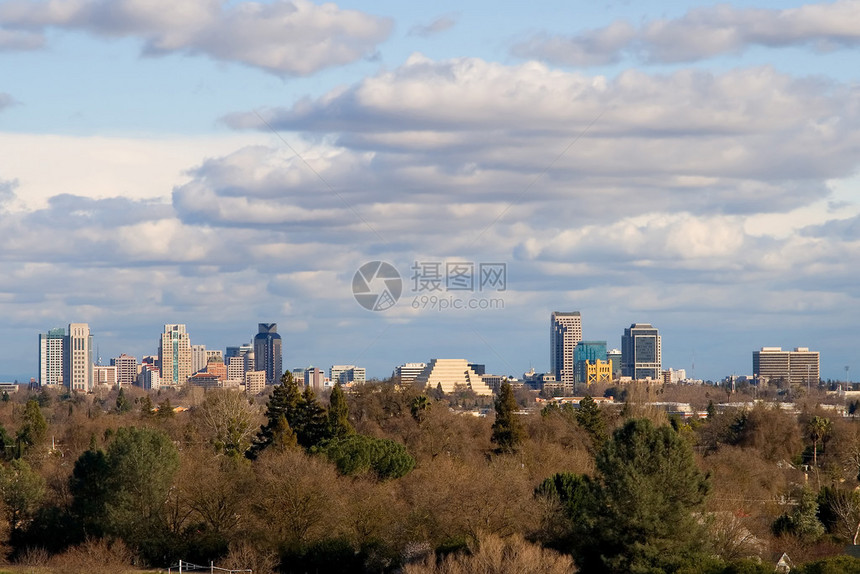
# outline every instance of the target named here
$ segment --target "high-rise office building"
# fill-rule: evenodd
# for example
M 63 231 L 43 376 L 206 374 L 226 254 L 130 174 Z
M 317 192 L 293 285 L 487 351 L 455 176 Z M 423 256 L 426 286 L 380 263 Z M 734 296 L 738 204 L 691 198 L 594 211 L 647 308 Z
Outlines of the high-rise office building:
M 145 390 L 159 390 L 161 378 L 158 369 L 152 364 L 142 360 L 141 365 L 141 369 L 137 379 L 138 385 Z
M 303 378 L 305 388 L 309 387 L 316 392 L 320 392 L 324 390 L 325 386 L 325 378 L 324 371 L 316 367 L 311 366 L 304 370 Z
M 574 350 L 574 357 L 575 379 L 576 383 L 584 383 L 588 381 L 588 365 L 595 366 L 598 360 L 608 365 L 607 356 L 607 345 L 606 341 L 580 341 L 576 346 Z
M 205 345 L 191 345 L 191 368 L 192 374 L 196 373 L 205 369 L 208 361 L 207 353 Z
M 70 390 L 88 392 L 93 390 L 93 338 L 88 325 L 84 323 L 71 323 L 68 328 L 68 334 L 64 339 L 64 383 Z
M 260 323 L 258 326 L 258 333 L 254 338 L 255 370 L 261 370 L 266 372 L 266 383 L 270 385 L 278 383 L 282 372 L 282 355 L 281 338 L 277 331 L 277 323 L 272 323 L 268 324 Z
M 661 380 L 662 370 L 661 338 L 657 329 L 650 324 L 644 323 L 636 323 L 625 329 L 622 339 L 622 376 L 630 377 L 635 380 L 648 379 Z
M 63 383 L 63 373 L 64 367 L 63 352 L 65 333 L 65 328 L 54 328 L 45 333 L 39 335 L 39 381 L 40 385 L 57 385 Z
M 122 386 L 131 386 L 136 382 L 138 373 L 136 358 L 123 353 L 118 357 L 111 359 L 110 364 L 116 367 L 117 371 L 117 383 Z
M 227 346 L 224 360 L 227 365 L 228 371 L 228 380 L 233 381 L 245 381 L 245 373 L 254 371 L 256 367 L 253 350 L 253 345 L 249 344 L 245 344 L 240 346 Z
M 576 346 L 582 339 L 582 328 L 580 311 L 574 312 L 552 312 L 551 319 L 550 362 L 551 371 L 557 381 L 564 385 L 567 390 L 572 390 L 575 379 L 575 371 L 574 354 Z
M 621 358 L 622 354 L 620 349 L 612 349 L 607 351 L 607 361 L 611 363 L 612 380 L 615 380 L 621 378 Z
M 779 347 L 762 347 L 760 351 L 753 351 L 753 372 L 759 380 L 763 380 L 767 383 L 786 383 L 802 385 L 818 385 L 820 374 L 820 354 L 805 347 L 798 347 L 793 351 L 784 351 Z
M 166 324 L 160 338 L 159 347 L 160 386 L 179 386 L 184 385 L 192 374 L 192 366 L 190 338 L 184 324 Z

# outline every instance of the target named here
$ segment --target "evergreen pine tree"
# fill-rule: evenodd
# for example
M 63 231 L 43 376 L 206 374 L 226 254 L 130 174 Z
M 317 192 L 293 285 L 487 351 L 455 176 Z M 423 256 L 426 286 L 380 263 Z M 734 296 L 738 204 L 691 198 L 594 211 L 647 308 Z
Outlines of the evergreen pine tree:
M 156 417 L 160 419 L 169 419 L 174 417 L 175 413 L 172 405 L 169 398 L 167 398 L 160 403 L 156 411 Z
M 295 432 L 299 444 L 307 449 L 317 445 L 328 438 L 328 421 L 325 410 L 320 404 L 310 386 L 307 386 L 301 396 L 297 406 L 295 420 L 290 422 L 290 416 L 286 417 Z
M 29 448 L 37 445 L 45 440 L 47 431 L 47 423 L 41 412 L 38 402 L 34 399 L 30 399 L 26 404 L 23 416 L 23 423 L 19 428 L 16 437 L 19 457 Z
M 581 569 L 614 573 L 629 572 L 673 571 L 680 565 L 694 563 L 701 555 L 706 536 L 703 524 L 699 516 L 708 488 L 707 478 L 697 468 L 690 444 L 668 426 L 655 427 L 648 419 L 632 419 L 615 431 L 611 439 L 605 442 L 595 460 L 598 482 L 595 492 L 597 513 L 589 541 L 579 550 L 584 556 Z
M 586 431 L 592 440 L 594 447 L 599 448 L 608 436 L 605 421 L 598 405 L 591 396 L 587 395 L 579 402 L 579 408 L 575 415 L 577 422 L 581 428 Z
M 121 387 L 118 393 L 116 400 L 116 411 L 121 414 L 128 412 L 132 409 L 132 405 L 126 396 L 123 388 Z
M 339 383 L 333 387 L 329 400 L 328 419 L 328 438 L 340 438 L 346 436 L 355 432 L 349 420 L 349 412 L 345 394 L 344 394 Z
M 271 447 L 281 451 L 296 447 L 297 445 L 297 439 L 284 414 L 281 414 L 277 421 L 277 423 L 272 430 L 272 436 Z
M 514 396 L 512 386 L 506 382 L 501 385 L 499 394 L 495 401 L 496 418 L 492 426 L 492 442 L 497 445 L 497 451 L 501 453 L 510 453 L 515 451 L 523 440 L 525 435 L 523 424 L 515 413 L 518 409 L 518 405 Z
M 286 430 L 295 438 L 294 429 L 297 408 L 301 398 L 298 386 L 290 372 L 286 371 L 280 379 L 280 384 L 274 387 L 268 401 L 265 415 L 267 419 L 266 424 L 262 425 L 250 448 L 246 452 L 246 457 L 250 459 L 256 459 L 263 450 L 272 444 L 275 439 L 276 433 L 280 433 L 280 439 L 283 444 Z
M 153 411 L 154 407 L 150 396 L 147 393 L 141 401 L 140 406 L 141 404 L 140 413 L 142 418 L 150 418 L 154 415 Z

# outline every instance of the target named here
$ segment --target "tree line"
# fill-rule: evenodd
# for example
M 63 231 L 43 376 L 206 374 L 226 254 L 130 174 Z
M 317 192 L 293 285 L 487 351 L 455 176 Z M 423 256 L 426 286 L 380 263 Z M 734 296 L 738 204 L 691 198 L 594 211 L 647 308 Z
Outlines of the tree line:
M 535 406 L 534 397 L 505 385 L 489 404 L 465 390 L 452 395 L 424 394 L 391 382 L 371 383 L 318 396 L 286 375 L 257 400 L 229 390 L 145 393 L 137 388 L 87 396 L 47 390 L 0 400 L 0 493 L 5 557 L 12 562 L 60 571 L 63 564 L 94 571 L 96 562 L 112 569 L 169 566 L 180 559 L 264 572 L 611 572 L 772 572 L 776 557 L 785 551 L 802 572 L 860 571 L 857 561 L 840 554 L 860 536 L 860 435 L 853 420 L 835 417 L 811 403 L 799 416 L 770 405 L 720 412 L 711 406 L 707 420 L 684 421 L 655 410 L 631 387 L 622 409 L 606 408 L 587 396 L 577 408 L 552 404 L 525 416 L 521 409 Z M 472 416 L 464 406 L 489 405 L 491 416 Z M 190 407 L 176 413 L 174 403 Z

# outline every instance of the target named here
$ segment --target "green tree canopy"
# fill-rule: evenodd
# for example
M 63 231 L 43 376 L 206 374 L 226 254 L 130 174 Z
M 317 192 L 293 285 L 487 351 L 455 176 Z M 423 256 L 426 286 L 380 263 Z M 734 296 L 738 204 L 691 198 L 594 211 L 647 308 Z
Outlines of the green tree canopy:
M 329 438 L 329 421 L 325 410 L 319 402 L 310 386 L 307 386 L 301 396 L 292 418 L 287 414 L 287 419 L 296 435 L 298 444 L 307 449 L 317 446 Z
M 808 421 L 806 428 L 806 434 L 813 443 L 813 465 L 817 467 L 817 460 L 818 446 L 819 442 L 827 440 L 831 435 L 833 430 L 832 423 L 829 418 L 818 416 L 814 416 Z
M 511 385 L 506 382 L 501 385 L 499 394 L 495 401 L 496 418 L 492 426 L 492 442 L 497 444 L 497 452 L 510 453 L 516 450 L 525 437 L 525 431 L 522 423 L 516 413 L 518 406 Z
M 89 536 L 99 537 L 103 535 L 107 516 L 108 496 L 110 492 L 108 482 L 106 478 L 110 474 L 105 452 L 97 448 L 92 443 L 90 449 L 86 451 L 76 460 L 72 475 L 69 480 L 69 486 L 73 499 L 71 507 L 71 513 L 74 518 L 75 524 L 80 528 L 79 538 L 83 539 Z
M 158 419 L 164 420 L 174 418 L 175 414 L 174 407 L 173 407 L 169 398 L 165 398 L 162 402 L 160 402 L 157 409 L 155 414 Z
M 349 411 L 345 395 L 339 383 L 332 389 L 329 401 L 328 416 L 328 436 L 331 438 L 340 438 L 346 436 L 355 432 L 349 420 Z
M 130 412 L 132 408 L 132 404 L 126 395 L 124 388 L 120 387 L 116 400 L 116 411 L 121 414 L 125 413 Z
M 82 454 L 76 462 L 70 485 L 74 499 L 72 509 L 78 515 L 86 518 L 84 526 L 87 534 L 99 535 L 99 531 L 119 537 L 129 546 L 137 548 L 146 558 L 157 557 L 168 532 L 166 508 L 174 477 L 179 467 L 179 453 L 171 440 L 163 431 L 144 427 L 125 427 L 117 430 L 105 452 L 90 450 Z
M 16 459 L 7 464 L 0 465 L 0 499 L 2 499 L 7 520 L 14 536 L 34 514 L 45 493 L 45 481 L 39 474 L 32 470 L 29 464 L 24 460 Z
M 337 466 L 339 472 L 344 475 L 354 475 L 372 471 L 380 480 L 394 479 L 405 475 L 414 468 L 415 460 L 402 444 L 389 439 L 379 439 L 363 435 L 353 434 L 338 439 L 334 439 L 327 443 L 322 449 L 323 454 Z
M 576 420 L 580 427 L 587 432 L 592 441 L 593 446 L 596 448 L 603 444 L 608 437 L 605 420 L 596 401 L 590 395 L 586 395 L 579 403 L 579 408 L 576 412 Z
M 632 419 L 615 431 L 596 455 L 596 477 L 592 480 L 574 475 L 557 475 L 542 484 L 537 493 L 557 498 L 571 523 L 570 549 L 584 571 L 620 573 L 654 573 L 674 570 L 704 555 L 705 537 L 704 527 L 698 519 L 708 488 L 707 478 L 698 470 L 689 444 L 668 426 L 655 427 L 648 419 Z
M 268 401 L 265 414 L 267 421 L 259 430 L 250 447 L 246 452 L 246 457 L 253 460 L 257 458 L 263 450 L 272 444 L 277 433 L 282 439 L 285 429 L 290 429 L 290 434 L 294 434 L 292 427 L 295 421 L 297 406 L 302 397 L 297 384 L 289 371 L 285 371 L 280 380 L 280 384 L 274 387 Z
M 18 430 L 16 437 L 16 442 L 18 443 L 20 454 L 29 449 L 42 443 L 46 439 L 47 425 L 38 402 L 34 399 L 29 399 L 24 410 L 22 423 Z

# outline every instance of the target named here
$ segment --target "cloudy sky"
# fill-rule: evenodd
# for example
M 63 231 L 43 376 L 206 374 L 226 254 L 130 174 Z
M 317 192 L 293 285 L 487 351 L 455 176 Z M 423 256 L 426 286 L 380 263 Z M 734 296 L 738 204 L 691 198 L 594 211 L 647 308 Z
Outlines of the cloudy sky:
M 744 3 L 581 2 L 541 1 L 528 8 L 496 2 L 358 2 L 171 0 L 0 0 L 0 377 L 22 379 L 37 375 L 37 333 L 73 322 L 89 322 L 104 362 L 120 353 L 152 354 L 164 323 L 186 323 L 193 342 L 219 349 L 251 340 L 258 322 L 277 322 L 284 341 L 285 367 L 358 363 L 383 378 L 400 362 L 459 357 L 487 364 L 488 371 L 508 375 L 549 368 L 549 316 L 553 310 L 582 312 L 584 335 L 619 347 L 624 326 L 649 321 L 663 333 L 663 364 L 708 380 L 751 371 L 751 351 L 764 345 L 820 349 L 824 378 L 860 377 L 858 350 L 860 223 L 860 0 L 813 4 L 789 1 Z M 390 262 L 403 278 L 400 300 L 386 311 L 367 311 L 353 297 L 354 274 L 364 262 Z M 506 264 L 506 290 L 480 286 L 480 264 Z M 448 263 L 474 266 L 474 293 L 447 276 Z M 493 309 L 434 309 L 437 300 Z M 434 264 L 443 275 L 439 290 L 431 292 Z M 386 284 L 377 278 L 367 288 L 377 294 Z

